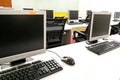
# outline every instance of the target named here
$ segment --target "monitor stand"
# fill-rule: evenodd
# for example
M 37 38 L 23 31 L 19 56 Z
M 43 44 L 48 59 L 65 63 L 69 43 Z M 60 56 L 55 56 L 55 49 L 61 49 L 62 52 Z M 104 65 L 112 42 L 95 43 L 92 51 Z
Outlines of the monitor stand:
M 13 66 L 21 64 L 26 62 L 26 58 L 22 59 L 10 62 L 10 65 Z
M 74 21 L 70 21 L 70 23 L 74 23 Z
M 22 64 L 26 62 L 33 61 L 34 59 L 30 57 L 28 58 L 22 59 L 8 63 L 2 64 L 0 65 L 0 69 L 2 69 L 9 68 L 9 67 L 17 65 Z
M 97 43 L 98 41 L 99 40 L 95 40 L 93 41 L 86 41 L 86 42 L 88 45 Z

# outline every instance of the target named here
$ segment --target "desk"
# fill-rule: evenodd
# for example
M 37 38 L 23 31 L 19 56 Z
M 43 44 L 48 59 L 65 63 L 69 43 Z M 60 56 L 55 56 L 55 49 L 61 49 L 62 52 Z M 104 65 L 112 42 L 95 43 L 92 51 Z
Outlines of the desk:
M 86 49 L 85 46 L 88 45 L 84 42 L 79 42 L 81 43 L 76 43 L 63 46 L 49 49 L 50 50 L 55 52 L 61 56 L 70 56 L 75 59 L 76 64 L 74 66 L 70 66 L 62 62 L 61 61 L 56 55 L 50 52 L 47 52 L 44 54 L 43 55 L 51 56 L 52 57 L 56 60 L 62 65 L 63 69 L 63 70 L 58 72 L 54 74 L 49 76 L 42 79 L 40 80 L 120 80 L 120 48 L 118 48 L 102 55 L 100 55 L 100 56 L 93 53 Z M 117 40 L 120 40 L 120 36 L 118 35 L 111 37 L 111 39 L 115 38 Z M 39 58 L 40 59 L 41 55 Z M 116 38 L 117 36 L 117 39 Z
M 51 75 L 46 77 L 40 80 L 120 80 L 120 48 L 118 48 L 102 55 L 100 55 L 100 56 L 93 53 L 86 49 L 85 46 L 88 45 L 84 42 L 79 42 L 81 43 L 76 43 L 63 46 L 49 49 L 50 50 L 55 52 L 61 56 L 70 56 L 75 59 L 75 64 L 74 66 L 70 66 L 62 62 L 61 61 L 58 56 L 57 56 L 54 54 L 50 52 L 45 51 L 47 52 L 46 53 L 39 55 L 33 56 L 34 59 L 46 59 L 47 57 L 48 56 L 54 58 L 59 63 L 60 63 L 63 68 L 63 70 Z M 113 39 L 120 40 L 120 36 L 118 35 L 114 35 L 116 36 L 112 36 L 109 38 Z
M 65 24 L 65 30 L 71 30 L 72 28 L 79 27 L 87 27 L 88 24 L 84 23 L 83 24 L 79 24 L 73 25 Z
M 119 23 L 119 21 L 111 21 L 111 25 L 115 25 Z
M 79 27 L 84 27 L 82 26 L 86 27 L 89 25 L 86 23 L 73 25 L 70 25 L 66 23 L 65 26 L 65 30 L 71 30 L 72 28 Z M 111 21 L 110 25 L 115 25 L 119 23 L 120 22 Z

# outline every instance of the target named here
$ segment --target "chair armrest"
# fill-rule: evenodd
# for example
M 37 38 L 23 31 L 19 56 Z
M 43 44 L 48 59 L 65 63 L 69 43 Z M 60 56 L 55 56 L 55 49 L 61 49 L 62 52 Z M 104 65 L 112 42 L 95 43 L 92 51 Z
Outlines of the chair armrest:
M 116 28 L 118 28 L 118 25 L 111 25 L 111 27 Z
M 77 33 L 78 34 L 85 36 L 85 33 L 84 33 L 80 31 L 78 32 L 79 31 L 74 31 L 73 34 L 74 37 Z
M 80 32 L 77 31 L 74 31 L 73 33 L 74 39 L 78 37 L 82 37 L 86 39 L 86 34 L 82 32 L 78 31 Z M 79 36 L 76 36 L 77 34 L 81 36 Z
M 112 24 L 111 29 L 110 35 L 117 34 L 119 31 L 119 26 L 117 25 L 113 25 Z
M 82 41 L 87 40 L 86 34 L 82 32 L 76 31 L 74 31 L 73 34 L 73 39 L 77 42 L 78 42 Z

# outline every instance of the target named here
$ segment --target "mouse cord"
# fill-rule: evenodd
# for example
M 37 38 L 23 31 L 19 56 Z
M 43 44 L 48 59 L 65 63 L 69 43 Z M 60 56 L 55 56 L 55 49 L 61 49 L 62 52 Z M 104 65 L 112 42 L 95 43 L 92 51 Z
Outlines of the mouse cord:
M 56 52 L 49 50 L 45 50 L 52 53 L 53 53 L 59 57 L 61 59 L 63 57 L 59 56 Z

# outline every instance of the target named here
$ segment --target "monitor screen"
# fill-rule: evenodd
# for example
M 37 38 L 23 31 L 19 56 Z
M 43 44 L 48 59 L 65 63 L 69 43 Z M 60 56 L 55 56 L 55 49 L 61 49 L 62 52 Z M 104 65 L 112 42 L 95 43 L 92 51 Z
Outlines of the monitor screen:
M 78 16 L 79 18 L 78 14 L 78 10 L 70 10 L 68 11 L 69 17 L 68 15 L 69 19 L 70 20 L 78 20 Z
M 54 11 L 52 10 L 46 10 L 46 19 L 53 19 L 54 15 Z
M 115 12 L 114 15 L 114 19 L 116 20 L 120 20 L 120 12 Z
M 42 53 L 44 52 L 46 47 L 45 44 L 46 41 L 45 36 L 45 19 L 45 12 L 36 12 L 38 13 L 34 15 L 30 15 L 27 11 L 16 11 L 12 10 L 14 11 L 0 11 L 0 42 L 0 64 L 6 62 L 8 62 L 24 58 L 29 57 L 33 55 Z
M 89 41 L 91 41 L 101 39 L 109 36 L 110 32 L 110 25 L 111 13 L 106 12 L 108 13 L 104 12 L 92 12 L 92 15 L 90 23 L 90 28 Z

